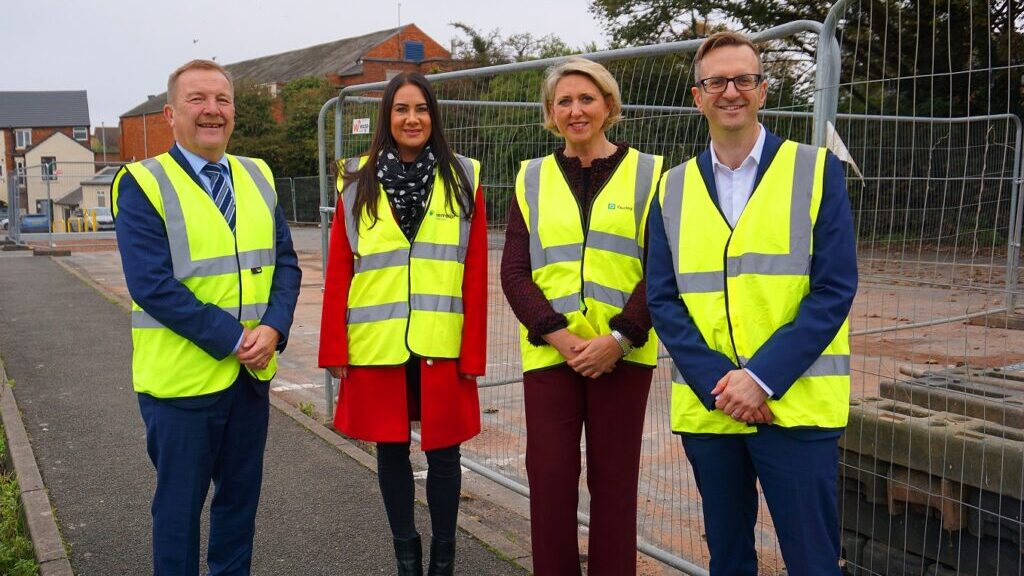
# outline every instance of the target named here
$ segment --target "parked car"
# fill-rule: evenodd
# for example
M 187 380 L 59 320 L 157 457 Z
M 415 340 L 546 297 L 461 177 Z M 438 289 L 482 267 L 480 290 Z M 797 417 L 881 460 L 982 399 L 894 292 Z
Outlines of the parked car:
M 70 227 L 71 231 L 78 232 L 80 227 L 84 230 L 91 230 L 92 214 L 94 211 L 96 215 L 96 226 L 99 231 L 110 230 L 115 230 L 112 213 L 110 208 L 99 207 L 84 210 L 80 208 L 75 210 L 70 221 Z
M 5 217 L 4 218 L 0 218 L 0 229 L 5 230 L 9 229 L 9 218 Z
M 101 207 L 93 209 L 96 213 L 96 221 L 98 230 L 102 231 L 107 230 L 114 230 L 115 228 L 113 216 L 110 208 Z
M 45 214 L 25 214 L 20 217 L 20 229 L 21 233 L 44 233 L 49 231 L 50 227 L 49 217 Z

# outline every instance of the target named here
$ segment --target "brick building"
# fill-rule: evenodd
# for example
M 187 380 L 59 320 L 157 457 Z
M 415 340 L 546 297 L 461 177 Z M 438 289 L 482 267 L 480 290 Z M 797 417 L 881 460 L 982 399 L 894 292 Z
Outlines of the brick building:
M 304 77 L 323 77 L 336 87 L 386 80 L 400 71 L 420 71 L 424 73 L 452 68 L 451 52 L 428 36 L 413 23 L 404 26 L 291 51 L 226 65 L 236 82 L 242 80 L 267 87 L 274 94 L 287 83 Z M 145 102 L 122 114 L 120 121 L 120 158 L 127 161 L 145 158 L 166 151 L 173 142 L 173 134 L 162 113 L 167 98 L 165 94 L 149 96 Z
M 35 165 L 44 162 L 48 167 L 67 161 L 80 161 L 88 154 L 88 160 L 92 162 L 92 155 L 88 148 L 90 135 L 90 121 L 86 91 L 2 91 L 0 95 L 0 202 L 7 203 L 7 183 L 12 174 L 25 173 L 26 168 L 34 168 L 37 178 L 41 169 Z M 34 212 L 38 211 L 35 197 L 30 200 L 28 179 L 22 179 L 18 190 L 20 210 Z M 52 138 L 57 134 L 62 134 L 60 138 Z

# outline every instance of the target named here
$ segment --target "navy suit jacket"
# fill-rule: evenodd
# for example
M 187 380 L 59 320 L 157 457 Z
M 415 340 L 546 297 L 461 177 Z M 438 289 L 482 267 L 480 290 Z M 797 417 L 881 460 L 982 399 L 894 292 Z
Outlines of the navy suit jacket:
M 131 174 L 125 171 L 120 180 L 117 195 L 116 234 L 128 290 L 133 300 L 160 323 L 192 342 L 216 359 L 222 359 L 233 353 L 243 330 L 237 318 L 215 305 L 201 303 L 189 289 L 174 278 L 171 254 L 164 222 Z M 276 263 L 268 306 L 260 322 L 277 330 L 282 335 L 277 350 L 283 351 L 287 342 L 301 282 L 301 272 L 283 210 L 279 205 L 275 213 Z M 172 157 L 199 186 L 204 186 L 176 145 L 169 151 Z
M 848 316 L 857 289 L 856 251 L 852 216 L 846 191 L 844 170 L 838 158 L 829 153 L 826 160 L 823 191 L 818 216 L 813 231 L 813 251 L 810 270 L 810 292 L 801 300 L 795 320 L 777 329 L 744 366 L 755 374 L 773 391 L 775 399 L 782 398 L 791 386 L 823 352 Z M 738 368 L 727 356 L 710 348 L 697 328 L 683 300 L 679 298 L 670 250 L 665 232 L 660 201 L 656 198 L 650 211 L 648 225 L 647 292 L 648 304 L 655 329 L 682 375 L 708 409 L 713 411 L 715 400 L 710 391 L 728 371 Z M 768 131 L 758 167 L 754 191 L 784 141 Z M 709 148 L 698 156 L 697 163 L 712 200 L 717 207 L 719 202 L 710 153 Z

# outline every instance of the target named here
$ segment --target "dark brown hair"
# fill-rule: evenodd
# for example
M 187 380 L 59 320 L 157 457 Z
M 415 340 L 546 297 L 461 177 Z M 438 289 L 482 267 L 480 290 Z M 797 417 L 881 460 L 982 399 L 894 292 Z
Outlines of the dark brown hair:
M 397 91 L 405 85 L 415 85 L 423 93 L 431 121 L 431 132 L 428 141 L 436 160 L 436 167 L 444 184 L 445 204 L 450 213 L 454 214 L 454 203 L 458 204 L 463 218 L 471 219 L 474 207 L 471 175 L 466 173 L 445 138 L 442 119 L 437 100 L 428 80 L 420 72 L 401 72 L 394 77 L 386 87 L 382 98 L 375 131 L 367 154 L 368 160 L 362 167 L 354 171 L 349 171 L 340 160 L 337 168 L 343 175 L 343 189 L 353 182 L 357 185 L 356 199 L 351 208 L 354 219 L 358 222 L 363 211 L 372 219 L 374 225 L 379 219 L 378 211 L 379 183 L 377 176 L 376 159 L 380 151 L 386 148 L 397 148 L 390 127 L 391 113 Z

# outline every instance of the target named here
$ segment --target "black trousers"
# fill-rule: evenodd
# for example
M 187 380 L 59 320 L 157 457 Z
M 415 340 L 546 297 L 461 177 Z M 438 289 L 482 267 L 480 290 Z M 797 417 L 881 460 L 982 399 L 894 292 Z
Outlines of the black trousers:
M 397 443 L 377 443 L 378 480 L 393 538 L 403 540 L 413 538 L 417 534 L 414 519 L 415 488 L 410 460 L 410 442 Z M 426 487 L 433 537 L 439 541 L 454 542 L 461 488 L 460 444 L 425 452 L 428 463 Z M 418 358 L 413 358 L 407 365 L 407 394 L 410 404 L 415 403 L 417 409 L 420 397 L 420 379 Z M 419 414 L 418 410 L 413 411 L 410 405 L 410 413 Z

